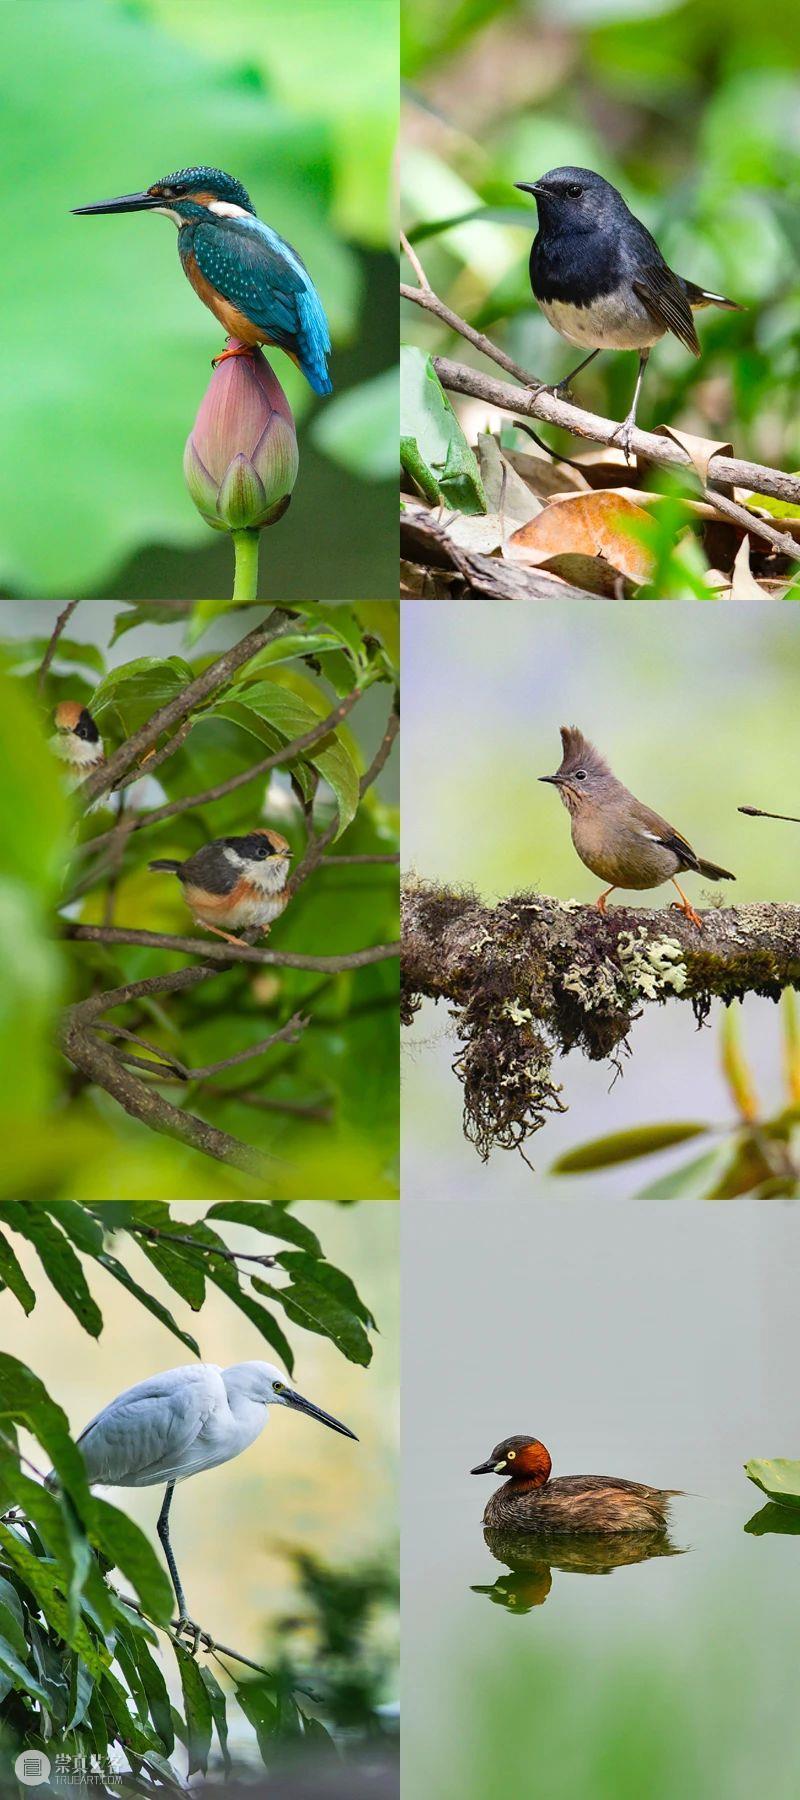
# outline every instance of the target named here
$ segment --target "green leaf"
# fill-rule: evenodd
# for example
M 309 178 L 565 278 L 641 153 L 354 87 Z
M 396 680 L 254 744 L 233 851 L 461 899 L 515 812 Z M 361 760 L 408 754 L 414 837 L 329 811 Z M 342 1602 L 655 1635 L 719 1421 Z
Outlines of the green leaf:
M 58 1571 L 51 1565 L 44 1562 L 23 1544 L 18 1536 L 0 1521 L 0 1543 L 4 1548 L 8 1559 L 17 1570 L 36 1597 L 51 1626 L 80 1654 L 91 1673 L 98 1679 L 105 1672 L 109 1654 L 94 1644 L 81 1618 L 75 1624 L 70 1619 L 68 1606 L 64 1598 Z
M 22 1306 L 27 1315 L 32 1311 L 36 1302 L 36 1294 L 28 1281 L 12 1247 L 4 1236 L 0 1232 L 0 1282 L 11 1291 Z
M 800 1507 L 800 1459 L 753 1459 L 744 1464 L 745 1472 L 749 1479 L 777 1503 L 795 1509 Z
M 294 1216 L 287 1206 L 255 1201 L 224 1201 L 213 1204 L 205 1215 L 206 1220 L 216 1219 L 246 1226 L 260 1231 L 269 1236 L 281 1238 L 292 1243 L 314 1255 L 322 1256 L 321 1244 L 312 1229 Z
M 275 738 L 263 735 L 262 724 L 273 728 L 287 743 L 304 734 L 331 709 L 320 692 L 313 707 L 290 688 L 277 682 L 263 681 L 232 688 L 222 699 L 216 701 L 213 709 L 216 714 L 229 719 L 258 736 L 270 746 Z M 359 772 L 339 733 L 332 733 L 287 765 L 292 768 L 303 762 L 310 763 L 328 783 L 336 797 L 339 813 L 338 837 L 354 817 L 359 801 Z
M 302 1327 L 330 1339 L 347 1359 L 366 1367 L 372 1359 L 372 1348 L 361 1320 L 328 1288 L 323 1280 L 304 1274 L 293 1279 L 290 1286 L 281 1288 L 268 1283 L 259 1276 L 252 1276 L 253 1288 L 281 1305 L 289 1318 Z M 319 1275 L 326 1270 L 327 1265 L 322 1264 L 317 1266 Z M 282 1265 L 285 1259 L 282 1254 L 278 1259 Z
M 3 1204 L 2 1215 L 13 1228 L 32 1243 L 53 1286 L 86 1331 L 95 1338 L 99 1336 L 103 1326 L 102 1315 L 89 1290 L 82 1266 L 66 1236 L 44 1210 L 9 1201 Z
M 209 1263 L 206 1278 L 224 1292 L 237 1308 L 241 1310 L 280 1357 L 289 1372 L 293 1370 L 293 1354 L 289 1343 L 273 1315 L 240 1286 L 239 1276 L 235 1266 L 229 1261 L 218 1258 L 213 1266 Z M 192 1223 L 193 1235 L 215 1248 L 226 1249 L 220 1238 L 206 1224 Z
M 398 458 L 397 448 L 399 404 L 397 370 L 392 368 L 335 398 L 324 410 L 318 413 L 311 429 L 311 437 L 316 447 L 351 473 L 367 480 L 377 481 L 390 479 L 396 473 Z
M 745 1533 L 758 1536 L 765 1535 L 800 1535 L 800 1512 L 783 1504 L 770 1501 L 748 1520 L 743 1529 Z
M 228 1731 L 225 1693 L 208 1665 L 200 1665 L 200 1674 L 208 1695 L 214 1723 L 217 1733 L 225 1775 L 230 1773 L 232 1764 L 228 1749 Z
M 93 1541 L 133 1585 L 145 1612 L 152 1614 L 157 1623 L 168 1624 L 172 1616 L 173 1598 L 170 1582 L 145 1534 L 126 1514 L 95 1495 L 93 1527 L 90 1534 Z
M 77 1247 L 84 1252 L 95 1257 L 103 1250 L 104 1232 L 101 1224 L 85 1207 L 74 1201 L 54 1201 L 44 1200 L 39 1203 L 40 1208 L 49 1213 Z
M 293 1280 L 309 1279 L 326 1288 L 346 1309 L 350 1311 L 366 1325 L 375 1328 L 375 1318 L 363 1303 L 351 1278 L 343 1271 L 324 1260 L 296 1251 L 278 1253 L 277 1261 L 292 1275 Z
M 136 1298 L 143 1307 L 155 1317 L 192 1352 L 199 1357 L 200 1351 L 197 1341 L 187 1332 L 180 1328 L 168 1309 L 145 1289 L 138 1284 L 119 1260 L 105 1251 L 98 1259 L 102 1266 L 131 1294 Z
M 484 514 L 487 510 L 486 498 L 476 457 L 470 447 L 450 402 L 436 374 L 431 357 L 415 347 L 405 346 L 401 348 L 401 461 L 403 468 L 433 505 L 444 504 L 466 514 Z
M 593 1140 L 562 1155 L 552 1166 L 552 1172 L 559 1174 L 574 1174 L 587 1172 L 646 1156 L 708 1132 L 709 1125 L 693 1122 L 677 1122 L 635 1127 Z
M 49 1708 L 49 1695 L 47 1690 L 32 1671 L 28 1667 L 25 1658 L 18 1654 L 11 1644 L 0 1637 L 0 1669 L 10 1677 L 11 1684 L 17 1691 L 26 1692 L 46 1708 Z
M 91 703 L 92 714 L 100 725 L 111 708 L 120 719 L 127 734 L 136 730 L 161 706 L 177 696 L 195 677 L 189 664 L 176 655 L 163 659 L 147 655 L 112 669 L 97 687 Z
M 24 1632 L 24 1615 L 19 1597 L 11 1583 L 0 1577 L 0 1648 L 10 1646 L 23 1661 L 27 1654 L 27 1644 Z M 13 1594 L 16 1606 L 12 1605 L 5 1594 Z
M 731 1156 L 731 1145 L 727 1143 L 717 1146 L 666 1174 L 639 1191 L 636 1198 L 647 1200 L 658 1200 L 678 1198 L 690 1198 L 705 1199 L 713 1197 L 717 1181 L 728 1166 Z
M 79 1656 L 75 1655 L 71 1658 L 69 1704 L 64 1728 L 65 1732 L 73 1731 L 83 1722 L 94 1691 L 94 1678 L 81 1661 Z
M 147 1696 L 151 1719 L 162 1743 L 166 1756 L 171 1755 L 174 1747 L 174 1732 L 172 1724 L 170 1699 L 165 1679 L 159 1663 L 152 1654 L 142 1633 L 134 1632 L 133 1639 L 140 1677 Z
M 47 1451 L 61 1484 L 68 1492 L 85 1523 L 91 1518 L 94 1501 L 88 1486 L 82 1455 L 72 1440 L 65 1413 L 50 1397 L 41 1381 L 23 1364 L 7 1353 L 0 1352 L 0 1416 L 25 1425 Z
M 196 1661 L 180 1643 L 173 1643 L 180 1675 L 185 1716 L 188 1736 L 189 1775 L 199 1771 L 206 1772 L 211 1740 L 213 1717 L 209 1693 L 203 1681 Z
M 105 661 L 102 653 L 96 645 L 81 643 L 74 639 L 61 635 L 57 642 L 55 653 L 50 665 L 51 669 L 64 664 L 90 670 L 102 676 L 105 669 Z M 14 638 L 7 641 L 4 647 L 10 666 L 19 669 L 30 665 L 32 669 L 39 669 L 51 641 L 47 636 L 26 639 Z
M 166 1281 L 194 1311 L 198 1311 L 202 1306 L 205 1296 L 205 1279 L 203 1266 L 198 1266 L 199 1261 L 198 1254 L 181 1245 L 169 1246 L 168 1236 L 156 1241 L 137 1233 L 136 1241 L 139 1248 Z

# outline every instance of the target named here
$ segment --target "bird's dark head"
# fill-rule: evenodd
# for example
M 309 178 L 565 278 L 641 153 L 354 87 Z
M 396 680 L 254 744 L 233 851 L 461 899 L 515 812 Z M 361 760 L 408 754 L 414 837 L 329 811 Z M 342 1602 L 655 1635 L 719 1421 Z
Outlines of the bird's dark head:
M 486 1462 L 476 1466 L 470 1472 L 474 1474 L 503 1474 L 509 1479 L 535 1486 L 544 1486 L 548 1480 L 551 1472 L 552 1464 L 549 1452 L 538 1439 L 525 1435 L 516 1435 L 503 1440 L 494 1448 Z
M 228 173 L 208 166 L 199 165 L 174 172 L 151 185 L 147 190 L 123 196 L 116 199 L 73 209 L 77 214 L 92 214 L 143 211 L 159 212 L 173 218 L 179 226 L 199 217 L 202 211 L 220 217 L 254 216 L 254 207 L 244 186 Z
M 538 778 L 543 782 L 555 785 L 565 805 L 572 812 L 587 800 L 600 802 L 611 797 L 611 792 L 618 789 L 618 784 L 608 764 L 596 748 L 576 726 L 562 726 L 560 732 L 562 747 L 562 761 L 557 771 L 552 775 Z
M 273 830 L 265 828 L 256 828 L 251 832 L 241 836 L 231 836 L 222 841 L 225 845 L 241 862 L 259 864 L 265 862 L 289 863 L 291 855 L 290 846 L 284 837 Z
M 549 171 L 532 183 L 515 183 L 517 188 L 534 196 L 538 209 L 540 225 L 544 230 L 569 228 L 581 233 L 619 218 L 627 209 L 624 201 L 616 188 L 596 172 L 581 167 L 563 166 Z
M 87 708 L 74 701 L 63 701 L 56 707 L 54 717 L 57 732 L 64 736 L 73 736 L 87 744 L 99 744 L 100 734 L 96 724 Z

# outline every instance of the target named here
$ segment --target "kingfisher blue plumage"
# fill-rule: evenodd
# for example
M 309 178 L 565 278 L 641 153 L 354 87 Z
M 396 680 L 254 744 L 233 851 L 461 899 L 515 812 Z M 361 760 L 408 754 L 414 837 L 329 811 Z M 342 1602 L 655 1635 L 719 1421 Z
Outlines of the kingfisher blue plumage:
M 331 349 L 327 318 L 311 277 L 297 252 L 268 225 L 256 217 L 249 195 L 239 181 L 221 170 L 200 166 L 174 172 L 142 192 L 72 210 L 78 214 L 154 211 L 173 219 L 178 228 L 178 248 L 183 269 L 195 290 L 229 334 L 245 347 L 226 349 L 216 361 L 230 355 L 248 355 L 258 344 L 277 346 L 293 359 L 315 391 L 323 396 L 333 390 L 326 363 Z

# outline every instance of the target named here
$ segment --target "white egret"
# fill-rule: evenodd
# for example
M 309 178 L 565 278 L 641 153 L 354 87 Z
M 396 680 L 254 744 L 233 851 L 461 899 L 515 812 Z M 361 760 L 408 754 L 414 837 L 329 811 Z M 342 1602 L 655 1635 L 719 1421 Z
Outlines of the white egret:
M 156 1528 L 165 1554 L 179 1609 L 178 1630 L 193 1631 L 196 1649 L 200 1631 L 188 1617 L 185 1598 L 169 1536 L 168 1518 L 175 1485 L 195 1474 L 214 1467 L 240 1454 L 258 1437 L 267 1421 L 269 1405 L 283 1405 L 304 1413 L 353 1440 L 355 1433 L 298 1393 L 282 1379 L 277 1366 L 251 1360 L 225 1369 L 204 1362 L 173 1368 L 139 1382 L 116 1397 L 87 1426 L 78 1439 L 90 1484 L 137 1488 L 166 1483 L 165 1493 Z

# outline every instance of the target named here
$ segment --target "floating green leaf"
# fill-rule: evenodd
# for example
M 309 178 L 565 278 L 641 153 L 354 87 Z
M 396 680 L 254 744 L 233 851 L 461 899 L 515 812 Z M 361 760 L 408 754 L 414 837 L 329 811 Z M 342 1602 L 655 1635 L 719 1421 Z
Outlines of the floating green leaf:
M 744 1466 L 747 1477 L 778 1504 L 794 1509 L 800 1509 L 800 1459 L 751 1459 Z

